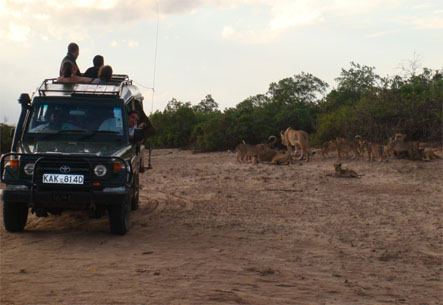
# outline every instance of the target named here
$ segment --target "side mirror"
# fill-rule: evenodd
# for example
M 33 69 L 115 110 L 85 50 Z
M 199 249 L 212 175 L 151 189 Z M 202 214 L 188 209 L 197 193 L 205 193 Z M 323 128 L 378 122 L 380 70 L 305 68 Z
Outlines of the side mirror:
M 138 142 L 140 142 L 144 139 L 144 135 L 143 130 L 139 128 L 135 128 L 134 131 L 133 141 L 137 143 Z
M 14 137 L 15 129 L 16 128 L 11 128 L 10 133 L 10 137 L 13 138 Z

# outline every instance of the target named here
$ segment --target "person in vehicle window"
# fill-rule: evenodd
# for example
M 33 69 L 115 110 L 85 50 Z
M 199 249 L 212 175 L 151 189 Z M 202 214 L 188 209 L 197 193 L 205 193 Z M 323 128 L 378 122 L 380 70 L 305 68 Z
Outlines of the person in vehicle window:
M 77 76 L 81 76 L 82 75 L 77 65 L 76 60 L 78 58 L 79 54 L 79 46 L 75 43 L 73 42 L 68 45 L 68 52 L 66 56 L 63 59 L 60 66 L 59 72 L 59 76 L 62 76 L 63 74 L 63 67 L 65 62 L 71 62 L 76 68 L 76 74 Z
M 128 115 L 128 119 L 129 135 L 131 140 L 133 138 L 135 129 L 141 129 L 143 133 L 143 135 L 145 139 L 155 134 L 155 130 L 152 125 L 149 119 L 145 114 L 143 111 L 139 112 L 135 111 L 130 111 Z
M 52 130 L 52 131 L 65 130 L 77 130 L 81 129 L 79 127 L 67 122 L 69 117 L 67 111 L 62 109 L 58 109 L 53 112 L 50 116 L 49 122 L 45 124 L 40 125 L 30 130 L 30 132 L 36 132 Z
M 93 59 L 93 67 L 88 68 L 84 74 L 83 75 L 84 77 L 88 77 L 93 79 L 98 78 L 98 74 L 99 70 L 104 64 L 104 57 L 100 55 L 96 55 Z
M 135 128 L 137 128 L 137 124 L 140 119 L 140 115 L 135 111 L 130 111 L 128 115 L 128 126 L 129 138 L 132 139 L 134 135 Z
M 102 67 L 101 67 L 98 74 L 98 78 L 95 79 L 91 82 L 94 84 L 105 85 L 109 83 L 112 77 L 113 71 L 111 66 L 107 65 Z
M 63 65 L 63 72 L 62 76 L 58 77 L 56 81 L 62 83 L 89 83 L 93 80 L 91 78 L 79 76 L 75 73 L 78 71 L 76 66 L 71 63 L 70 61 L 66 61 Z

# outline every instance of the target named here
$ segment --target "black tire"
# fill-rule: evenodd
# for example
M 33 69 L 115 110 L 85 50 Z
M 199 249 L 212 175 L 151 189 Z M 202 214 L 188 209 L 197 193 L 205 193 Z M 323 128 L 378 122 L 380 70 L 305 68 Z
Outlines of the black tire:
M 108 209 L 109 217 L 110 230 L 112 234 L 117 235 L 123 235 L 127 233 L 129 229 L 130 222 L 129 221 L 129 205 L 126 199 L 122 204 L 117 205 L 113 206 Z
M 137 210 L 139 206 L 139 176 L 138 173 L 135 177 L 134 181 L 133 190 L 133 196 L 131 202 L 131 209 L 133 210 Z
M 5 229 L 10 232 L 18 232 L 23 231 L 27 221 L 28 213 L 28 206 L 24 204 L 4 202 L 3 205 L 3 216 Z

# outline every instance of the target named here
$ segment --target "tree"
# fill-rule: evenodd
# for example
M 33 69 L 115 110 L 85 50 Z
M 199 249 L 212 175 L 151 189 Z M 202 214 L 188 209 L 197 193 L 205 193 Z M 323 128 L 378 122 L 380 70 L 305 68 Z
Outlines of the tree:
M 327 83 L 309 73 L 302 73 L 293 77 L 281 80 L 277 83 L 271 83 L 267 93 L 273 102 L 281 105 L 299 103 L 314 103 L 318 100 L 319 96 L 323 96 L 326 92 L 328 85 Z
M 14 127 L 3 123 L 0 123 L 0 153 L 6 153 L 10 151 L 11 146 L 12 142 L 11 131 Z
M 192 107 L 195 112 L 199 112 L 205 114 L 213 113 L 215 112 L 219 112 L 218 107 L 219 106 L 212 97 L 211 94 L 209 94 L 197 105 Z
M 370 95 L 377 86 L 377 85 L 381 79 L 374 71 L 376 67 L 361 66 L 351 61 L 351 68 L 348 70 L 342 69 L 340 76 L 335 80 L 338 82 L 338 86 L 337 91 L 342 93 L 342 98 L 354 102 L 358 100 L 364 96 Z

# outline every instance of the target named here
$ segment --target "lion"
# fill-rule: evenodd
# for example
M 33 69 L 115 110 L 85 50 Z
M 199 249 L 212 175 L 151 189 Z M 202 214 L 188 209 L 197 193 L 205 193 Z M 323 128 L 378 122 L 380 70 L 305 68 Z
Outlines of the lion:
M 423 161 L 429 161 L 433 159 L 442 159 L 442 157 L 436 154 L 435 151 L 439 151 L 441 149 L 429 148 L 425 148 L 423 149 L 419 149 Z
M 310 150 L 309 135 L 305 131 L 301 130 L 295 130 L 289 127 L 284 131 L 280 131 L 281 140 L 283 145 L 285 145 L 290 154 L 292 154 L 292 147 L 294 146 L 297 153 L 298 148 L 302 151 L 301 155 L 298 159 L 301 160 L 305 157 L 307 162 L 309 162 L 310 156 Z
M 352 141 L 347 140 L 347 139 L 339 137 L 335 140 L 338 158 L 340 161 L 345 155 L 348 156 L 350 152 L 353 152 L 354 156 L 353 158 L 359 158 L 359 154 L 357 146 L 358 146 L 356 141 L 350 142 Z
M 281 164 L 288 163 L 293 163 L 292 160 L 291 155 L 286 151 L 283 152 L 279 151 L 269 148 L 269 146 L 264 144 L 259 144 L 257 145 L 258 149 L 258 161 L 260 162 L 274 164 L 280 165 Z
M 245 141 L 237 145 L 236 149 L 237 155 L 237 162 L 241 162 L 245 161 L 253 163 L 257 163 L 260 161 L 259 154 L 260 153 L 262 153 L 265 149 L 269 149 L 277 142 L 277 138 L 274 136 L 270 136 L 268 139 L 268 143 L 266 144 L 261 144 L 253 145 L 245 143 Z M 268 159 L 270 160 L 273 158 L 271 157 Z
M 321 153 L 323 158 L 328 157 L 329 157 L 329 153 L 337 149 L 336 148 L 335 140 L 329 140 L 331 141 L 324 142 L 321 149 Z
M 240 162 L 248 161 L 254 159 L 256 159 L 258 154 L 258 147 L 255 145 L 247 144 L 243 142 L 243 143 L 238 144 L 236 147 L 237 157 L 237 161 Z
M 354 170 L 348 169 L 344 169 L 342 168 L 342 164 L 339 162 L 337 162 L 333 164 L 334 166 L 335 172 L 331 174 L 327 174 L 327 176 L 330 176 L 342 178 L 359 178 L 360 176 Z
M 258 144 L 258 152 L 257 157 L 258 155 L 258 161 L 263 162 L 270 162 L 274 157 L 274 156 L 278 154 L 277 150 L 271 149 L 266 145 L 264 144 Z
M 409 159 L 414 160 L 418 160 L 422 159 L 422 157 L 419 150 L 419 143 L 417 142 L 404 141 L 404 139 L 402 138 L 397 138 L 397 139 L 389 141 L 386 148 L 385 156 L 387 160 L 388 160 L 391 154 L 393 153 L 397 155 L 398 156 L 403 153 L 407 155 Z
M 384 151 L 384 146 L 376 143 L 369 142 L 365 142 L 365 149 L 367 152 L 368 157 L 368 161 L 375 161 L 375 158 L 378 157 L 380 162 L 384 161 L 385 154 Z
M 367 146 L 367 141 L 363 139 L 360 135 L 356 135 L 354 139 L 355 146 L 359 156 L 364 154 L 365 151 Z
M 405 134 L 399 133 L 395 133 L 393 137 L 392 136 L 391 140 L 399 140 L 406 141 L 407 135 Z
M 285 164 L 288 165 L 293 163 L 293 160 L 291 154 L 287 151 L 283 153 L 279 152 L 274 156 L 270 163 L 270 164 L 277 165 L 281 165 Z

